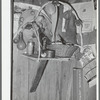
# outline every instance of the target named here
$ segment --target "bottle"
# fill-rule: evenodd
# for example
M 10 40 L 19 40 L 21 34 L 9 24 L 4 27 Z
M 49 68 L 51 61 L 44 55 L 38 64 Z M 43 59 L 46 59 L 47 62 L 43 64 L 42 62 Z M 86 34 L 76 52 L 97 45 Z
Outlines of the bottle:
M 24 50 L 26 48 L 26 44 L 23 38 L 23 33 L 21 31 L 19 34 L 19 41 L 17 45 L 17 48 L 20 50 Z
M 29 40 L 27 46 L 27 54 L 29 55 L 33 55 L 34 53 L 34 49 L 35 43 L 31 40 Z

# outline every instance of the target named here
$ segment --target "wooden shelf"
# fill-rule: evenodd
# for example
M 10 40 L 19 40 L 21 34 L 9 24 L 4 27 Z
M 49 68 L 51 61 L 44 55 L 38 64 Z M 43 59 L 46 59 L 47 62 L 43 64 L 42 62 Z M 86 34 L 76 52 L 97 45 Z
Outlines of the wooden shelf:
M 71 59 L 67 57 L 61 57 L 57 56 L 54 58 L 39 58 L 39 60 L 51 60 L 64 61 L 69 61 Z M 29 59 L 34 60 L 38 60 L 38 55 L 37 54 L 31 55 L 29 55 L 25 53 L 23 53 L 22 56 L 27 57 Z

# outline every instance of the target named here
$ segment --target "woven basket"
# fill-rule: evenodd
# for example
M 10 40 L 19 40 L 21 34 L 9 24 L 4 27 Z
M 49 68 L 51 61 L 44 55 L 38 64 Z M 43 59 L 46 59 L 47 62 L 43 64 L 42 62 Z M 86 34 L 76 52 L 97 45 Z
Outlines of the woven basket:
M 58 44 L 51 44 L 53 45 L 48 45 L 48 49 L 55 50 L 55 55 L 58 56 L 62 57 L 66 57 L 70 58 L 77 49 L 79 47 L 66 45 Z

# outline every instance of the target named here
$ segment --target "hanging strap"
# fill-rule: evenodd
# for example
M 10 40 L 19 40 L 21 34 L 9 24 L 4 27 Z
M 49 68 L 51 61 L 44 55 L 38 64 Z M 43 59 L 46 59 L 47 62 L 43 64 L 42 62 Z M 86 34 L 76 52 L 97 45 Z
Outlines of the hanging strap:
M 58 9 L 56 5 L 56 12 L 51 16 L 52 24 L 52 31 L 53 37 L 52 38 L 52 42 L 55 42 L 56 40 L 56 31 L 58 18 Z

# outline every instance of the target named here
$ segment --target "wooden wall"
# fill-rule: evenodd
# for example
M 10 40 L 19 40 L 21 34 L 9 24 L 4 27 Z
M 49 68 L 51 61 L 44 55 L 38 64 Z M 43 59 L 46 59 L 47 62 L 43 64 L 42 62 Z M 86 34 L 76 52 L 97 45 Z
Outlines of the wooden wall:
M 29 91 L 32 83 L 32 79 L 34 79 L 36 73 L 38 62 L 30 60 L 26 58 L 21 55 L 22 52 L 18 51 L 16 47 L 16 45 L 14 45 L 13 56 L 14 54 L 13 61 L 13 84 L 12 100 L 72 100 L 72 85 L 73 71 L 72 69 L 74 65 L 75 67 L 73 60 L 67 61 L 49 61 L 49 62 L 44 73 L 39 85 L 36 92 L 30 93 Z
M 20 53 L 22 52 L 18 51 L 18 50 L 15 44 L 13 47 L 13 72 L 12 70 L 13 74 L 12 72 L 13 77 L 12 82 L 12 100 L 28 100 L 28 59 L 24 58 Z

